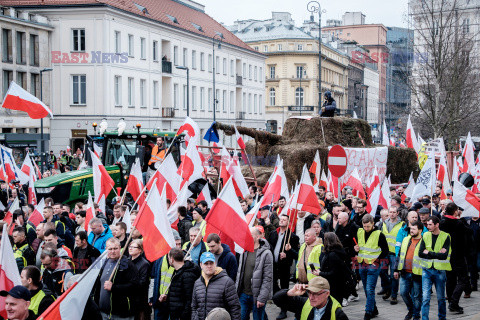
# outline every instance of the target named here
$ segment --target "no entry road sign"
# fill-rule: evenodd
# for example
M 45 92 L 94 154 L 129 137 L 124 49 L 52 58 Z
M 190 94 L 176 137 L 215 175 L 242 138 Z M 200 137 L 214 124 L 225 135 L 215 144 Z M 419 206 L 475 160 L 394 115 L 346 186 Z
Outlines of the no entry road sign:
M 345 149 L 339 145 L 335 145 L 329 150 L 327 161 L 328 167 L 332 175 L 338 178 L 344 175 L 346 171 L 347 167 L 347 157 Z

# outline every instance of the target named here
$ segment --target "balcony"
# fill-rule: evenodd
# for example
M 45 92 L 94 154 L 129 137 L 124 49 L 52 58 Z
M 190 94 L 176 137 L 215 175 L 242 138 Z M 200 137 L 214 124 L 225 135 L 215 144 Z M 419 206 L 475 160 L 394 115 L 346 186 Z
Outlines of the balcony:
M 236 75 L 236 85 L 242 86 L 243 84 L 243 80 L 241 75 Z
M 242 111 L 238 112 L 237 113 L 237 120 L 245 120 L 246 118 L 246 112 L 240 112 Z
M 162 110 L 162 117 L 165 118 L 173 118 L 175 116 L 175 112 L 174 108 L 168 107 L 163 107 Z
M 163 73 L 167 73 L 171 74 L 172 72 L 172 62 L 164 60 L 162 60 L 162 71 Z

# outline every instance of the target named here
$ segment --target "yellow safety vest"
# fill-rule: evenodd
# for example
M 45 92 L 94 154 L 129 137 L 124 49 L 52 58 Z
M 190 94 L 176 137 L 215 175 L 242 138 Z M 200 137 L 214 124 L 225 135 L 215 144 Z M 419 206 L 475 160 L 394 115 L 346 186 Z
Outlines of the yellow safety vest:
M 159 291 L 160 295 L 168 293 L 168 289 L 170 285 L 174 271 L 175 270 L 173 266 L 169 266 L 167 256 L 164 256 L 161 267 L 160 274 L 160 282 Z
M 426 232 L 423 236 L 423 241 L 425 245 L 426 250 L 431 251 L 437 253 L 441 250 L 447 238 L 450 238 L 450 236 L 447 232 L 440 231 L 434 248 L 432 249 L 432 232 Z M 433 267 L 437 270 L 441 270 L 450 271 L 452 270 L 450 262 L 451 250 L 451 246 L 450 246 L 447 258 L 446 260 L 431 259 L 427 259 L 419 258 L 421 262 L 422 267 L 428 269 Z
M 379 237 L 382 231 L 377 230 L 373 231 L 369 237 L 367 242 L 365 242 L 365 231 L 363 228 L 359 228 L 357 232 L 358 245 L 360 249 L 357 256 L 357 261 L 360 263 L 364 262 L 367 264 L 372 264 L 380 255 L 382 250 L 379 245 Z
M 14 252 L 14 258 L 17 259 L 21 258 L 23 261 L 23 267 L 25 267 L 27 266 L 27 262 L 24 256 L 23 257 L 24 250 L 25 250 L 29 247 L 28 243 L 26 244 L 19 248 L 18 249 L 16 245 L 15 244 L 13 248 Z
M 331 218 L 331 214 L 327 211 L 322 215 L 319 217 L 324 220 L 325 221 L 326 221 Z
M 300 320 L 308 320 L 308 318 L 313 308 L 310 303 L 310 300 L 307 300 L 302 309 L 301 316 Z M 330 298 L 332 300 L 331 315 L 330 320 L 335 320 L 336 318 L 335 313 L 337 309 L 342 308 L 341 304 L 334 298 L 331 295 Z
M 388 232 L 388 230 L 385 221 L 382 226 L 382 232 L 385 236 L 388 244 L 389 250 L 391 253 L 395 253 L 396 239 L 398 233 L 404 224 L 404 222 L 399 223 L 394 226 L 390 232 Z
M 408 250 L 410 241 L 411 240 L 411 236 L 410 235 L 403 239 L 401 247 L 399 254 L 400 260 L 399 258 L 399 263 L 397 269 L 399 270 L 403 270 L 406 254 Z M 417 244 L 414 251 L 414 254 L 412 266 L 412 273 L 418 275 L 422 275 L 422 265 L 418 255 L 421 239 Z
M 198 227 L 202 232 L 202 237 L 206 236 L 205 235 L 206 229 L 206 222 L 207 221 L 203 220 L 202 221 Z M 192 222 L 193 227 L 194 226 L 196 225 L 196 221 L 194 219 Z
M 39 290 L 31 299 L 30 301 L 30 305 L 28 309 L 32 311 L 34 314 L 38 316 L 39 309 L 39 305 L 46 295 L 44 291 L 43 290 Z M 52 295 L 53 300 L 55 300 L 55 297 Z
M 316 275 L 313 274 L 311 269 L 308 265 L 313 264 L 316 270 L 320 269 L 320 258 L 321 254 L 323 251 L 323 244 L 317 244 L 312 250 L 307 260 L 306 266 L 307 278 L 309 281 L 315 277 Z M 296 276 L 298 279 L 298 267 L 300 263 L 303 263 L 302 258 L 302 256 L 306 247 L 306 243 L 304 243 L 301 247 L 299 251 L 299 254 L 296 269 Z

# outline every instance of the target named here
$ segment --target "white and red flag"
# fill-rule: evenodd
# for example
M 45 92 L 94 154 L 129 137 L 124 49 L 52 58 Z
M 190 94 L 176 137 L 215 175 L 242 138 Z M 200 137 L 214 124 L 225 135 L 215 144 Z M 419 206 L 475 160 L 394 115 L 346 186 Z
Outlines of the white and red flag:
M 381 189 L 381 192 L 379 201 L 379 205 L 381 205 L 384 209 L 388 209 L 391 207 L 391 203 L 390 186 L 388 179 L 384 179 Z
M 248 186 L 239 166 L 235 162 L 230 155 L 224 146 L 222 149 L 221 156 L 220 177 L 224 184 L 231 177 L 233 177 L 233 182 L 237 196 L 244 197 L 249 194 Z
M 177 172 L 178 169 L 175 162 L 172 154 L 170 153 L 164 160 L 155 173 L 150 179 L 147 184 L 147 189 L 151 190 L 154 180 L 157 184 L 157 190 L 161 193 L 164 187 L 166 188 L 166 198 L 172 201 L 176 198 L 180 188 L 182 182 L 182 178 Z M 184 160 L 182 163 L 185 162 L 185 157 Z
M 90 294 L 93 288 L 101 270 L 103 270 L 104 263 L 106 259 L 107 251 L 106 251 L 96 259 L 93 263 L 77 280 L 40 315 L 37 319 L 50 320 L 78 320 L 82 319 L 83 315 L 88 299 L 90 299 Z
M 236 138 L 237 140 L 238 146 L 240 147 L 243 160 L 247 164 L 250 162 L 246 153 L 246 146 L 244 142 L 242 137 L 238 131 L 235 125 L 234 124 Z
M 418 145 L 418 141 L 416 136 L 411 122 L 410 115 L 409 115 L 407 124 L 406 139 L 407 146 L 408 148 L 412 148 L 418 153 L 420 148 Z
M 281 196 L 285 196 L 285 198 L 289 198 L 289 194 L 287 180 L 284 171 L 283 166 L 283 162 L 277 167 L 269 181 L 268 187 L 263 191 L 264 195 L 261 206 L 269 205 L 274 202 L 278 201 Z
M 474 217 L 478 218 L 480 214 L 480 200 L 475 194 L 475 193 L 468 189 L 459 182 L 455 180 L 453 188 L 453 199 L 454 203 L 463 208 L 462 217 Z
M 179 187 L 182 188 L 184 184 L 189 184 L 193 182 L 198 179 L 203 178 L 204 169 L 203 164 L 200 158 L 196 143 L 196 139 L 192 139 L 187 147 L 186 152 L 181 164 L 178 168 L 177 172 L 183 179 Z
M 415 187 L 415 181 L 413 177 L 413 171 L 410 175 L 408 185 L 406 189 L 404 191 L 401 198 L 402 198 L 402 201 L 406 201 L 404 200 L 408 197 L 410 200 L 410 204 L 412 201 L 413 191 Z
M 388 146 L 390 143 L 388 135 L 388 130 L 384 119 L 383 126 L 382 143 L 383 145 Z
M 390 146 L 396 147 L 395 146 L 395 140 L 393 136 L 391 136 L 390 139 Z
M 132 196 L 135 202 L 137 202 L 139 207 L 144 203 L 145 197 L 144 193 L 142 194 L 144 187 L 143 181 L 143 177 L 139 158 L 137 158 L 131 168 L 129 177 L 128 182 L 126 187 L 128 191 Z
M 318 185 L 321 179 L 321 164 L 320 160 L 319 151 L 317 150 L 313 161 L 311 167 L 309 168 L 309 172 L 313 174 L 314 174 L 314 179 L 313 184 L 317 191 L 318 187 Z
M 359 176 L 357 168 L 355 168 L 346 183 L 346 185 L 352 187 L 355 196 L 357 196 L 362 199 L 366 199 L 365 191 L 364 190 L 360 176 Z
M 167 213 L 165 186 L 163 189 L 164 191 L 160 194 L 154 182 L 152 189 L 149 193 L 145 202 L 140 209 L 132 226 L 136 227 L 142 235 L 144 240 L 144 250 L 146 258 L 152 262 L 167 254 L 170 250 L 175 247 L 175 242 L 173 233 L 168 220 Z
M 88 200 L 86 208 L 86 214 L 84 226 L 85 229 L 88 234 L 90 233 L 89 226 L 90 221 L 96 216 L 95 212 L 95 208 L 94 205 L 90 191 L 88 193 Z
M 186 183 L 181 189 L 178 194 L 176 198 L 172 201 L 170 206 L 167 211 L 167 214 L 169 222 L 172 225 L 175 229 L 178 221 L 178 215 L 177 211 L 179 206 L 186 206 L 188 198 L 192 195 L 192 192 L 188 189 L 188 185 Z
M 102 149 L 94 142 L 92 143 L 93 147 L 93 151 L 96 156 L 100 159 L 102 156 Z
M 33 223 L 35 227 L 39 225 L 38 224 L 45 220 L 44 216 L 43 215 L 43 211 L 45 207 L 45 203 L 43 197 L 38 204 L 36 206 L 34 210 L 30 216 L 28 220 L 29 221 Z
M 10 291 L 14 286 L 18 285 L 22 285 L 20 276 L 13 252 L 13 249 L 10 242 L 8 234 L 8 227 L 6 223 L 3 227 L 0 249 L 0 291 Z M 0 316 L 7 320 L 7 315 L 5 307 L 5 297 L 0 297 Z
M 200 137 L 200 129 L 197 123 L 189 117 L 187 117 L 182 125 L 178 130 L 176 134 L 177 136 L 181 134 L 186 131 L 185 142 L 187 146 L 188 146 L 191 139 L 195 137 L 198 140 L 197 138 Z
M 37 205 L 37 201 L 35 189 L 34 184 L 34 178 L 35 174 L 34 171 L 32 171 L 29 176 L 28 191 L 28 203 L 33 205 Z
M 2 107 L 8 109 L 26 112 L 30 118 L 35 119 L 39 119 L 47 117 L 49 114 L 52 119 L 53 117 L 52 111 L 40 100 L 34 96 L 12 81 L 3 102 Z
M 12 149 L 6 147 L 0 144 L 0 159 L 3 165 L 5 175 L 7 176 L 9 183 L 13 180 L 19 180 L 20 184 L 24 185 L 28 183 L 29 179 L 28 175 L 21 171 L 16 164 L 13 156 Z
M 368 195 L 366 211 L 370 213 L 370 215 L 374 216 L 375 217 L 381 194 L 381 188 L 380 181 L 378 173 L 376 166 L 375 167 L 373 173 L 372 181 L 371 182 L 367 189 Z
M 448 176 L 448 170 L 446 162 L 445 154 L 443 153 L 442 152 L 438 166 L 437 176 L 437 180 L 441 182 L 442 184 L 442 190 L 440 195 L 439 195 L 441 200 L 447 199 L 446 192 L 447 189 L 450 189 L 450 182 Z
M 97 156 L 92 152 L 91 152 L 93 175 L 94 192 L 95 202 L 101 206 L 102 200 L 104 205 L 107 197 L 115 185 L 115 183 Z M 105 212 L 105 207 L 101 208 L 102 212 Z
M 307 169 L 306 165 L 304 165 L 300 182 L 299 187 L 297 198 L 297 204 L 299 205 L 299 209 L 317 215 L 320 213 L 321 209 L 320 205 L 311 181 L 309 173 Z
M 18 196 L 16 197 L 11 204 L 5 214 L 3 221 L 7 224 L 11 225 L 13 222 L 13 214 L 16 210 L 20 209 Z
M 212 201 L 210 192 L 209 187 L 209 183 L 207 182 L 198 196 L 196 200 L 197 200 L 197 203 L 201 201 L 206 201 L 208 205 L 209 208 L 211 208 L 213 204 Z
M 235 243 L 246 251 L 254 252 L 254 242 L 252 237 L 244 214 L 235 192 L 232 179 L 229 179 L 223 188 L 211 209 L 205 220 L 207 224 L 217 229 L 235 242 Z
M 475 174 L 475 164 L 474 153 L 475 149 L 474 144 L 472 140 L 470 132 L 469 132 L 467 136 L 465 144 L 462 155 L 464 159 L 462 171 L 465 172 L 469 173 L 474 176 Z
M 36 173 L 36 169 L 30 156 L 29 152 L 28 151 L 21 167 L 21 171 L 27 175 L 28 177 L 32 172 L 34 181 L 38 180 L 37 179 Z

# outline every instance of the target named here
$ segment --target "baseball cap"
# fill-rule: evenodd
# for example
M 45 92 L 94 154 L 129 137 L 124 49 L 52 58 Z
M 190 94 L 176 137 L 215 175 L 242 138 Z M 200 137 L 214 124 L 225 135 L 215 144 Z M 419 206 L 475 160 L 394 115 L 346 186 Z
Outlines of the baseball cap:
M 308 282 L 308 291 L 315 292 L 313 293 L 319 292 L 323 290 L 330 290 L 330 286 L 328 280 L 320 276 L 316 276 L 318 277 L 315 277 Z
M 27 288 L 20 285 L 18 285 L 14 287 L 9 291 L 0 291 L 0 296 L 5 297 L 9 295 L 13 297 L 13 298 L 20 299 L 27 301 L 31 301 L 31 296 L 30 292 Z
M 200 261 L 201 263 L 205 263 L 209 261 L 214 262 L 216 261 L 215 258 L 214 254 L 210 252 L 204 252 L 201 256 Z
M 430 199 L 426 198 L 425 198 L 421 200 L 421 203 L 424 204 L 424 205 L 429 204 L 431 203 Z
M 430 214 L 431 210 L 427 208 L 421 208 L 418 213 L 421 214 Z

